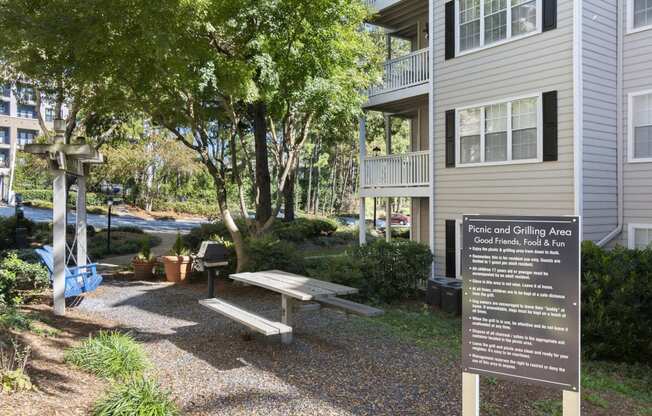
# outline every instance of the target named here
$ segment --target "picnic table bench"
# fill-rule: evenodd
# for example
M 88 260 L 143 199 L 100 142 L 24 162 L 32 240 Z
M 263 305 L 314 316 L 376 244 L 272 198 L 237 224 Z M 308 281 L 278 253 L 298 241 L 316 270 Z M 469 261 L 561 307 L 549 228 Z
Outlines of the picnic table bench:
M 293 315 L 296 308 L 295 301 L 306 302 L 315 302 L 324 307 L 341 309 L 346 312 L 364 316 L 376 316 L 383 313 L 382 310 L 336 297 L 358 293 L 358 289 L 350 287 L 277 270 L 260 272 L 231 274 L 229 277 L 233 280 L 259 287 L 281 294 L 281 322 L 276 322 L 268 319 L 218 298 L 212 298 L 200 300 L 200 304 L 208 308 L 267 336 L 280 335 L 283 343 L 292 343 L 292 327 L 294 323 Z

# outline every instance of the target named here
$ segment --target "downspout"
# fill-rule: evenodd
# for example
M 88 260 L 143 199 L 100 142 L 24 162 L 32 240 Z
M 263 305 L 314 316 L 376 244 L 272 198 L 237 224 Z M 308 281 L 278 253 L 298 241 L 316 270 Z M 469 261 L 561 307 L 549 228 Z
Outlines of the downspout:
M 623 0 L 618 0 L 617 39 L 617 185 L 618 215 L 616 228 L 598 242 L 598 246 L 603 247 L 613 240 L 622 233 L 624 220 L 624 117 L 624 113 L 623 109 L 624 103 L 623 95 L 624 89 L 623 63 L 624 47 L 624 25 L 625 20 Z

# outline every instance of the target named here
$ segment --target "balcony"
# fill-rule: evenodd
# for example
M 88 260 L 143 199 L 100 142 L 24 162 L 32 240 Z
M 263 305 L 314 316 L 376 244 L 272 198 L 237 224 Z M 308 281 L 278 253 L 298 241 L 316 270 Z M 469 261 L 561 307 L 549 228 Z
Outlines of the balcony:
M 428 196 L 430 180 L 430 169 L 429 150 L 401 154 L 368 158 L 363 160 L 363 178 L 361 196 L 411 196 L 415 197 Z
M 400 2 L 402 0 L 365 0 L 365 3 L 370 7 L 378 11 L 380 11 L 394 5 L 395 4 Z
M 383 68 L 383 74 L 381 83 L 371 88 L 368 93 L 369 99 L 364 108 L 372 109 L 372 107 L 378 107 L 391 102 L 402 101 L 412 98 L 427 95 L 428 91 L 430 76 L 429 61 L 429 48 L 425 48 L 400 57 L 385 62 Z

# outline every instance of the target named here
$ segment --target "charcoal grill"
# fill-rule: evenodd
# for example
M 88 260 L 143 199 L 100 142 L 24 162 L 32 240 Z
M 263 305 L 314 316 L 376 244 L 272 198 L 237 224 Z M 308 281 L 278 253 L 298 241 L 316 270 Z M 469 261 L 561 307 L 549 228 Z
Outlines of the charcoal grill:
M 208 298 L 214 298 L 214 280 L 218 277 L 220 268 L 228 265 L 229 250 L 222 244 L 214 241 L 203 241 L 194 260 L 195 265 L 195 269 L 201 272 L 206 272 L 208 284 Z

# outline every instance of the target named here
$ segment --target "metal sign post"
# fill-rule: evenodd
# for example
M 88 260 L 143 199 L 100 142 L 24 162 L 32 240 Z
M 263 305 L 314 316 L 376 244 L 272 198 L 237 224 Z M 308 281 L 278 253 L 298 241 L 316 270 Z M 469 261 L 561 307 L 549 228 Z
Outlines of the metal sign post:
M 515 381 L 541 385 L 563 391 L 563 416 L 580 416 L 580 217 L 514 217 L 465 215 L 463 220 L 462 274 L 464 282 L 462 363 L 463 367 L 463 416 L 479 416 L 479 374 Z

